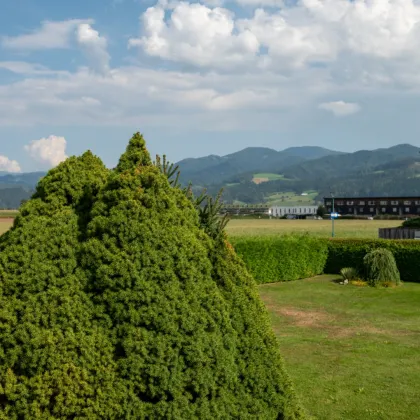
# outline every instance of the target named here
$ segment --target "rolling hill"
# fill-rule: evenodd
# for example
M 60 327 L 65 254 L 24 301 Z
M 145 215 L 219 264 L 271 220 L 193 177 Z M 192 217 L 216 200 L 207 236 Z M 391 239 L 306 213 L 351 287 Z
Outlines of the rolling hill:
M 344 153 L 317 147 L 294 147 L 279 151 L 273 149 L 260 147 L 250 147 L 225 156 L 210 155 L 205 157 L 184 159 L 178 163 L 181 173 L 181 182 L 185 185 L 192 181 L 195 193 L 206 187 L 210 194 L 215 194 L 224 187 L 223 199 L 227 203 L 275 203 L 282 202 L 282 197 L 296 197 L 291 201 L 304 200 L 298 196 L 305 191 L 314 191 L 318 194 L 311 193 L 310 197 L 317 201 L 333 192 L 337 195 L 362 196 L 420 195 L 420 148 L 407 144 L 401 144 L 392 147 L 373 150 L 362 150 L 352 153 Z M 36 172 L 20 174 L 0 174 L 0 208 L 18 208 L 21 200 L 29 198 L 35 186 L 44 173 Z
M 16 174 L 4 173 L 0 173 L 0 209 L 14 209 L 19 207 L 22 201 L 30 198 L 34 189 L 40 178 L 44 176 L 45 172 L 34 172 L 30 173 L 22 173 Z
M 256 167 L 262 164 L 261 160 L 255 159 L 254 171 L 238 172 L 235 177 L 236 182 L 212 182 L 211 178 L 202 183 L 211 193 L 215 193 L 223 187 L 224 191 L 223 199 L 228 203 L 240 202 L 249 204 L 275 201 L 274 197 L 296 194 L 298 195 L 307 190 L 313 190 L 319 193 L 314 201 L 320 201 L 324 195 L 329 195 L 332 190 L 336 195 L 363 196 L 420 195 L 420 148 L 407 144 L 401 144 L 396 146 L 374 150 L 363 150 L 352 153 L 339 153 L 323 150 L 319 151 L 308 148 L 293 148 L 277 153 L 283 157 L 291 153 L 298 161 L 290 159 L 285 161 L 277 160 L 277 166 L 271 166 L 274 158 L 266 159 L 267 165 L 261 172 L 266 174 L 271 172 L 283 175 L 281 178 L 273 176 L 265 182 L 256 185 L 252 181 L 254 175 L 261 175 L 256 173 Z M 201 181 L 206 178 L 201 174 Z M 180 167 L 183 171 L 182 161 Z M 275 152 L 270 156 L 276 156 Z
M 206 157 L 185 159 L 177 163 L 181 170 L 181 182 L 186 184 L 190 182 L 194 185 L 200 185 L 204 186 L 215 185 L 223 183 L 231 183 L 249 181 L 253 178 L 253 174 L 261 172 L 268 173 L 280 174 L 288 167 L 314 159 L 318 159 L 327 156 L 341 155 L 343 153 L 318 147 L 294 147 L 281 151 L 277 151 L 273 149 L 260 147 L 249 147 L 238 152 L 223 156 L 210 155 Z

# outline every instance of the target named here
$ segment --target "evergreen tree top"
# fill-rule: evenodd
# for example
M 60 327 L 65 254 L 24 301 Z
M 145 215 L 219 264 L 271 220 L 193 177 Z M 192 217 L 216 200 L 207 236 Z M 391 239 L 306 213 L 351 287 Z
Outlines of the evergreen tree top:
M 119 162 L 116 169 L 119 172 L 121 172 L 137 168 L 139 166 L 147 166 L 151 164 L 151 159 L 148 151 L 146 148 L 146 144 L 144 139 L 142 135 L 137 131 L 130 140 L 125 152 L 120 158 Z

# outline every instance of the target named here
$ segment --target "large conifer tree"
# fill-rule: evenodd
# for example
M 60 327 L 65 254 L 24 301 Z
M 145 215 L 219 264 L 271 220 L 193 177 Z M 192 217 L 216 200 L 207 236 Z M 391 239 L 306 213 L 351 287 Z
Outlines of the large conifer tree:
M 24 205 L 13 227 L 0 241 L 0 418 L 9 419 L 276 419 L 297 419 L 303 417 L 283 366 L 265 310 L 256 292 L 255 284 L 222 233 L 208 228 L 189 193 L 172 183 L 158 165 L 152 163 L 141 135 L 137 133 L 131 140 L 116 169 L 108 171 L 98 159 L 88 152 L 80 158 L 71 158 L 53 170 L 41 181 L 33 198 Z

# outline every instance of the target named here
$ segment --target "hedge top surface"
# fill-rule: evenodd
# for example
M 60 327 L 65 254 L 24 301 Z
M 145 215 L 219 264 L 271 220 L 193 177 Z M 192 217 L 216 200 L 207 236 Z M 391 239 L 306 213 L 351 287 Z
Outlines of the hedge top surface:
M 153 419 L 225 419 L 230 418 L 293 419 L 303 418 L 281 358 L 263 306 L 257 294 L 254 282 L 223 236 L 211 239 L 201 227 L 199 214 L 193 200 L 184 190 L 172 186 L 160 169 L 151 162 L 143 137 L 138 132 L 132 138 L 116 169 L 110 171 L 91 153 L 69 159 L 51 171 L 40 182 L 32 199 L 24 205 L 13 227 L 0 241 L 0 419 L 110 419 L 118 418 Z

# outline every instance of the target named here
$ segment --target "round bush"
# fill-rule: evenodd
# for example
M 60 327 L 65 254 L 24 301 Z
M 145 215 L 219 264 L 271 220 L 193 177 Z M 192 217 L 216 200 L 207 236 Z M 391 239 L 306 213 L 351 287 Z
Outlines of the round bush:
M 417 218 L 414 218 L 406 220 L 402 223 L 402 227 L 409 228 L 419 228 L 420 230 L 420 217 L 415 217 Z
M 378 248 L 368 253 L 364 258 L 364 262 L 366 270 L 366 279 L 371 286 L 379 286 L 385 283 L 391 282 L 396 284 L 400 284 L 400 275 L 392 252 L 383 248 Z
M 254 419 L 301 419 L 303 415 L 286 372 L 264 307 L 257 294 L 255 283 L 223 235 L 208 235 L 194 202 L 186 191 L 173 185 L 157 165 L 152 164 L 141 134 L 136 134 L 131 140 L 116 169 L 111 171 L 105 168 L 99 159 L 88 153 L 79 158 L 71 158 L 51 171 L 41 181 L 33 198 L 24 205 L 13 227 L 0 241 L 0 419 Z

